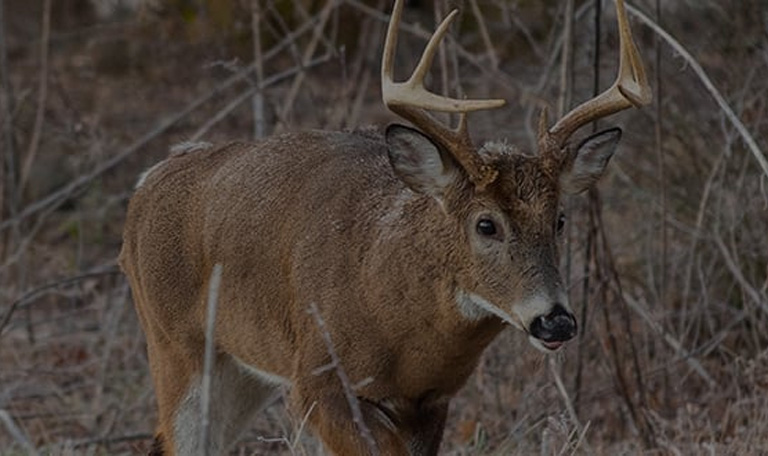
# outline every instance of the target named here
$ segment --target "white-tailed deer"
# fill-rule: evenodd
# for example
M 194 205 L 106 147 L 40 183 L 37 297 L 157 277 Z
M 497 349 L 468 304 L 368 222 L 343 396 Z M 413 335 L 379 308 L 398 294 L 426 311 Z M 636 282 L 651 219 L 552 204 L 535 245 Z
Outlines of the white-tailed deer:
M 393 82 L 393 65 L 402 0 L 397 0 L 388 30 L 382 65 L 382 95 L 388 107 L 418 128 L 392 124 L 383 133 L 318 131 L 278 135 L 254 144 L 238 143 L 179 151 L 144 174 L 129 205 L 120 262 L 130 281 L 137 310 L 145 332 L 159 410 L 155 453 L 169 455 L 217 454 L 226 450 L 252 416 L 286 386 L 298 417 L 306 415 L 311 428 L 333 455 L 435 455 L 439 447 L 449 402 L 472 372 L 483 350 L 509 323 L 524 331 L 537 348 L 553 352 L 578 331 L 557 267 L 556 237 L 561 228 L 558 206 L 561 192 L 581 192 L 598 179 L 619 141 L 620 130 L 612 129 L 593 135 L 575 146 L 567 142 L 576 129 L 596 119 L 648 101 L 651 96 L 621 1 L 617 0 L 621 47 L 619 75 L 615 84 L 603 94 L 579 106 L 549 129 L 545 114 L 541 115 L 537 155 L 522 155 L 510 147 L 491 143 L 476 149 L 468 136 L 466 112 L 499 107 L 503 100 L 455 100 L 428 93 L 422 84 L 433 55 L 456 12 L 439 25 L 412 77 L 406 83 Z M 208 449 L 200 448 L 200 407 L 208 283 L 214 264 L 223 265 L 214 340 L 217 355 L 213 369 Z M 333 368 L 326 338 L 332 341 L 336 358 L 354 387 L 354 405 Z M 462 113 L 456 130 L 441 125 L 427 111 Z

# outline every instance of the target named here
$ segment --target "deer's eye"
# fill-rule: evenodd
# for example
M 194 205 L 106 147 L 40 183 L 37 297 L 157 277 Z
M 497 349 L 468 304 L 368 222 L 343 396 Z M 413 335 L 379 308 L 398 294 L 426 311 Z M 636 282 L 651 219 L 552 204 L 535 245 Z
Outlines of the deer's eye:
M 497 234 L 497 230 L 496 225 L 492 220 L 488 219 L 480 219 L 478 222 L 476 227 L 478 234 L 485 236 L 493 236 Z
M 556 226 L 556 232 L 557 234 L 561 234 L 564 228 L 566 220 L 565 214 L 561 212 L 560 212 L 557 219 Z

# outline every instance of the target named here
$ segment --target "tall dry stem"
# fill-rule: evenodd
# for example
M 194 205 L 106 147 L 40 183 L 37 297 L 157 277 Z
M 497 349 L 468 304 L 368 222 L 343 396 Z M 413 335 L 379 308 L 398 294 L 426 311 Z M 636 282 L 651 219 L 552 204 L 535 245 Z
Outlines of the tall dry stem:
M 203 456 L 208 456 L 210 453 L 209 443 L 210 429 L 210 418 L 212 373 L 216 355 L 214 351 L 216 318 L 218 303 L 219 290 L 222 278 L 222 264 L 216 264 L 213 268 L 209 280 L 209 284 L 206 311 L 206 321 L 205 342 L 204 359 L 202 379 L 200 405 L 201 433 L 199 437 L 200 446 Z
M 32 168 L 38 153 L 40 144 L 48 95 L 49 52 L 52 0 L 44 0 L 42 18 L 42 27 L 40 45 L 40 65 L 38 86 L 36 114 L 28 149 L 24 158 L 20 174 L 18 186 L 18 192 L 22 193 L 27 183 Z
M 265 106 L 264 95 L 262 91 L 264 76 L 264 65 L 262 51 L 262 44 L 261 40 L 263 15 L 261 4 L 261 0 L 251 0 L 251 28 L 254 56 L 254 64 L 255 82 L 259 89 L 253 94 L 252 103 L 254 126 L 254 138 L 258 139 L 266 136 L 267 129 L 265 115 Z

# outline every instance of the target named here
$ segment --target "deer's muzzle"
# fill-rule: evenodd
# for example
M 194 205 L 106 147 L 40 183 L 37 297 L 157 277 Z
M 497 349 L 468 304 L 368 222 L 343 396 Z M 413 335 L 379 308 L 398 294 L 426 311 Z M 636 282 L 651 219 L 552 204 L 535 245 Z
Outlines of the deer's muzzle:
M 553 350 L 558 348 L 565 342 L 573 338 L 577 333 L 577 324 L 575 316 L 559 303 L 555 305 L 550 313 L 536 317 L 530 325 L 529 329 L 530 335 L 537 339 L 547 348 Z

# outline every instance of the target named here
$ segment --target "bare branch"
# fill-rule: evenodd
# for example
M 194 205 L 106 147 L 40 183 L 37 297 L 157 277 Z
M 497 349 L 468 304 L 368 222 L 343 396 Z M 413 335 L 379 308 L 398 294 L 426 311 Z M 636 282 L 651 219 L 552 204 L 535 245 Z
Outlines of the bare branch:
M 38 89 L 37 109 L 29 147 L 22 166 L 18 186 L 18 193 L 21 194 L 27 182 L 39 148 L 48 92 L 48 80 L 50 27 L 52 3 L 52 0 L 45 0 L 43 8 L 40 67 Z
M 150 142 L 185 118 L 204 104 L 218 96 L 233 85 L 243 80 L 254 69 L 252 64 L 213 88 L 212 90 L 193 101 L 182 110 L 168 117 L 139 139 L 117 154 L 99 165 L 89 172 L 72 180 L 68 184 L 31 204 L 26 207 L 15 217 L 0 223 L 0 231 L 7 229 L 19 221 L 30 217 L 44 209 L 61 204 L 70 197 L 78 192 L 95 179 L 114 168 L 126 159 L 142 149 Z M 294 68 L 268 78 L 264 82 L 263 89 L 297 73 L 301 68 Z M 318 65 L 329 60 L 331 56 L 325 56 L 312 61 L 308 66 Z
M 493 44 L 487 29 L 484 18 L 476 0 L 469 0 L 472 11 L 479 28 L 480 33 L 484 44 L 486 48 L 486 52 L 490 61 L 492 69 L 497 69 L 499 64 L 498 58 L 496 55 Z
M 261 88 L 263 84 L 264 76 L 261 35 L 262 10 L 260 4 L 261 0 L 251 0 L 251 16 L 252 38 L 254 50 L 254 59 L 256 86 Z M 254 138 L 263 138 L 266 134 L 266 125 L 264 107 L 264 96 L 262 90 L 258 90 L 253 95 Z
M 5 215 L 6 199 L 10 200 L 9 212 L 13 217 L 17 208 L 15 195 L 16 191 L 16 162 L 13 132 L 13 94 L 8 73 L 7 52 L 6 46 L 5 2 L 0 1 L 0 90 L 0 103 L 2 110 L 2 134 L 4 141 L 4 152 L 0 158 L 0 219 Z M 4 246 L 0 241 L 0 258 L 4 257 Z
M 650 314 L 642 304 L 629 295 L 618 290 L 616 290 L 622 298 L 634 312 L 638 314 L 655 333 L 663 337 L 664 341 L 676 352 L 681 359 L 685 360 L 694 371 L 712 388 L 716 387 L 717 383 L 714 378 L 710 375 L 699 361 L 676 339 L 670 334 L 662 328 L 662 326 L 653 319 Z
M 568 138 L 578 129 L 588 123 L 634 106 L 638 107 L 648 104 L 652 99 L 651 89 L 647 82 L 644 66 L 638 52 L 627 18 L 623 0 L 615 0 L 620 40 L 620 54 L 618 74 L 613 85 L 597 96 L 579 105 L 557 121 L 553 127 L 547 129 L 546 109 L 542 111 L 539 132 L 539 150 L 545 153 L 552 153 L 559 150 Z
M 687 63 L 701 81 L 712 96 L 720 108 L 742 137 L 750 151 L 757 161 L 764 174 L 768 177 L 768 161 L 754 138 L 743 123 L 735 113 L 719 91 L 701 66 L 687 50 L 684 46 L 665 30 L 657 24 L 650 18 L 634 6 L 627 4 L 627 10 L 639 19 L 667 42 Z
M 309 64 L 314 53 L 323 36 L 323 32 L 332 12 L 338 5 L 338 0 L 327 0 L 326 4 L 319 14 L 320 19 L 314 28 L 312 39 L 304 51 L 300 64 L 303 67 Z M 292 107 L 306 76 L 306 71 L 300 71 L 297 75 L 293 83 L 284 99 L 285 100 L 278 116 L 281 122 L 285 124 L 288 114 Z
M 205 456 L 209 455 L 210 416 L 211 388 L 213 365 L 215 361 L 214 345 L 216 316 L 218 302 L 219 288 L 221 283 L 222 269 L 222 264 L 216 264 L 213 268 L 210 277 L 207 304 L 207 311 L 205 340 L 204 363 L 202 378 L 200 407 L 201 405 L 201 425 L 200 446 Z
M 329 332 L 315 303 L 311 303 L 308 311 L 314 318 L 326 347 L 326 349 L 331 358 L 331 363 L 341 383 L 344 394 L 351 410 L 353 421 L 356 425 L 361 436 L 366 443 L 372 455 L 378 455 L 379 451 L 375 440 L 370 430 L 364 421 L 358 398 L 355 394 L 352 384 L 343 367 L 334 346 Z
M 744 291 L 762 311 L 768 314 L 768 298 L 748 282 L 740 268 L 739 263 L 732 255 L 719 233 L 715 233 L 714 240 L 719 250 L 728 269 Z
M 30 301 L 39 295 L 49 290 L 57 288 L 61 286 L 77 283 L 86 279 L 115 275 L 121 274 L 119 270 L 115 265 L 111 264 L 105 266 L 101 266 L 90 272 L 69 277 L 39 286 L 25 293 L 13 302 L 5 314 L 0 322 L 0 338 L 4 334 L 3 332 L 10 321 L 15 311 L 26 306 Z
M 548 360 L 549 369 L 554 379 L 558 391 L 563 399 L 565 406 L 569 416 L 580 436 L 579 442 L 583 442 L 588 454 L 593 454 L 593 452 L 584 438 L 588 429 L 588 426 L 582 426 L 575 409 L 573 402 L 568 394 L 559 372 L 556 359 L 554 356 L 550 356 Z
M 259 85 L 250 88 L 243 92 L 206 121 L 201 127 L 190 136 L 189 141 L 196 141 L 205 135 L 208 131 L 234 111 L 240 105 L 263 91 L 263 89 L 309 69 L 320 65 L 329 61 L 332 57 L 329 53 L 313 60 L 306 65 L 298 66 L 275 75 L 262 81 Z
M 18 427 L 11 416 L 6 410 L 0 409 L 0 420 L 5 426 L 6 430 L 10 433 L 14 440 L 20 444 L 29 455 L 37 456 L 39 454 L 22 430 Z

